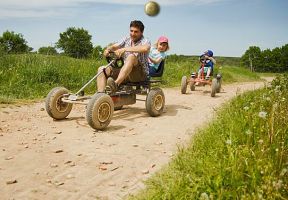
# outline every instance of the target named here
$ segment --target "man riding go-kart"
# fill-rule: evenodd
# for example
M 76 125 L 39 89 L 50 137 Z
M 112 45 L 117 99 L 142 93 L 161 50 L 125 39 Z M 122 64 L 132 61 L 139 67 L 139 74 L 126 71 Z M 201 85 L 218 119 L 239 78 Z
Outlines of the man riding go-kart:
M 141 21 L 135 21 L 130 22 L 130 36 L 125 38 L 119 42 L 110 46 L 105 50 L 104 55 L 106 56 L 108 63 L 106 66 L 99 67 L 98 73 L 75 94 L 70 94 L 66 88 L 60 87 L 55 88 L 50 91 L 46 99 L 46 111 L 51 117 L 58 120 L 66 118 L 71 111 L 73 103 L 83 104 L 87 105 L 86 116 L 87 122 L 92 128 L 100 130 L 105 129 L 109 124 L 112 118 L 114 110 L 121 109 L 123 105 L 128 105 L 136 103 L 136 94 L 143 94 L 147 95 L 146 100 L 146 110 L 150 116 L 159 116 L 163 111 L 165 100 L 163 91 L 159 88 L 151 88 L 151 83 L 160 82 L 158 81 L 149 80 L 147 58 L 150 47 L 150 42 L 143 37 L 144 26 Z M 83 96 L 81 95 L 85 87 L 97 78 L 98 91 L 92 96 Z M 164 62 L 161 66 L 162 72 L 159 76 L 162 76 L 164 66 Z

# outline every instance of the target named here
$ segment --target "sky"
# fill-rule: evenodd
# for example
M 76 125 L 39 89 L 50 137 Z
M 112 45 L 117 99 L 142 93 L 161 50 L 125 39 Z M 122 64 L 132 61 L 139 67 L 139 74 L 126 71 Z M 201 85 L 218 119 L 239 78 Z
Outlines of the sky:
M 54 46 L 60 37 L 59 34 L 65 32 L 69 27 L 82 28 L 88 31 L 92 38 L 93 46 L 100 45 L 103 47 L 110 43 L 119 41 L 120 39 L 129 34 L 129 25 L 132 20 L 140 20 L 145 24 L 144 36 L 150 39 L 151 43 L 155 43 L 159 36 L 164 35 L 169 38 L 170 49 L 168 54 L 189 55 L 199 55 L 208 49 L 213 50 L 215 56 L 224 56 L 241 57 L 250 46 L 258 46 L 263 50 L 282 46 L 288 43 L 288 0 L 155 0 L 161 7 L 160 13 L 155 17 L 151 17 L 145 14 L 144 7 L 148 0 L 8 0 L 0 0 L 0 37 L 6 30 L 22 34 L 28 45 L 36 51 L 41 47 L 46 46 Z

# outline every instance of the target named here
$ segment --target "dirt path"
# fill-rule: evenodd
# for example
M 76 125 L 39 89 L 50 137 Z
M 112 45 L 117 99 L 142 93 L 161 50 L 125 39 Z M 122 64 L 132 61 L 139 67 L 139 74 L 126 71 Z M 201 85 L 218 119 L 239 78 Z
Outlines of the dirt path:
M 210 97 L 210 88 L 196 88 L 196 92 L 180 95 L 180 89 L 165 89 L 166 105 L 163 115 L 156 118 L 149 117 L 146 112 L 144 102 L 139 101 L 134 105 L 119 111 L 115 111 L 113 119 L 106 131 L 95 132 L 88 125 L 85 119 L 85 106 L 74 106 L 72 111 L 67 120 L 59 121 L 54 121 L 49 117 L 44 109 L 44 101 L 32 105 L 12 106 L 0 109 L 0 199 L 116 199 L 122 199 L 126 196 L 135 192 L 144 187 L 142 182 L 166 164 L 177 151 L 177 145 L 181 145 L 188 141 L 196 127 L 202 126 L 203 122 L 212 117 L 215 109 L 232 97 L 245 90 L 252 90 L 263 86 L 263 82 L 228 85 L 224 86 L 222 92 L 217 94 L 215 98 Z

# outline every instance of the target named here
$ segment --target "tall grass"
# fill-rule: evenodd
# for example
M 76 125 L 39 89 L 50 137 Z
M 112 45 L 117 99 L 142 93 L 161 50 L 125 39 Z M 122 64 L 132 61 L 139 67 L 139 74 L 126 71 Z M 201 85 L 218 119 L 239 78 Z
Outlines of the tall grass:
M 250 92 L 240 95 L 233 100 L 219 111 L 217 117 L 205 129 L 201 129 L 192 140 L 188 148 L 179 148 L 179 152 L 167 168 L 160 172 L 146 183 L 147 189 L 132 199 L 243 199 L 288 199 L 288 89 L 288 74 L 277 77 L 273 82 L 272 85 L 260 90 Z
M 90 79 L 94 76 L 97 71 L 97 68 L 103 64 L 103 61 L 87 60 L 80 60 L 62 56 L 48 56 L 33 54 L 25 54 L 23 55 L 12 55 L 2 56 L 0 60 L 0 103 L 7 103 L 15 99 L 32 99 L 45 97 L 52 88 L 58 86 L 63 86 L 72 91 L 76 91 Z M 87 91 L 92 92 L 96 87 L 96 83 L 87 88 Z
M 95 75 L 99 66 L 106 64 L 106 60 L 81 60 L 63 56 L 49 56 L 34 54 L 25 54 L 21 55 L 2 55 L 0 61 L 0 103 L 8 103 L 18 99 L 35 99 L 45 97 L 52 88 L 58 86 L 64 86 L 72 92 L 76 92 L 88 81 Z M 183 75 L 189 76 L 193 71 L 197 71 L 199 67 L 198 57 L 192 56 L 174 56 L 166 58 L 164 75 L 162 78 L 163 82 L 162 87 L 179 86 Z M 230 62 L 229 58 L 217 58 L 219 61 L 215 69 L 215 75 L 219 70 L 223 75 L 223 80 L 224 84 L 229 82 L 255 80 L 259 79 L 258 75 L 254 74 L 243 68 L 232 66 L 222 65 L 226 63 L 237 63 L 234 57 Z M 87 93 L 94 93 L 96 90 L 96 83 L 94 82 L 84 91 Z M 218 68 L 222 66 L 221 70 Z

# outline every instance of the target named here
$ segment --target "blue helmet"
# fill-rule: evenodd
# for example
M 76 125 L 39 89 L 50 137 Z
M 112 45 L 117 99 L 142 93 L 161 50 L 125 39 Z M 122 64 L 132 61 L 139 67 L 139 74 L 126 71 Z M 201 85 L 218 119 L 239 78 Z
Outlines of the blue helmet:
M 212 50 L 208 50 L 204 52 L 204 54 L 210 56 L 208 57 L 213 57 L 213 51 Z

